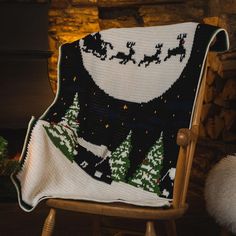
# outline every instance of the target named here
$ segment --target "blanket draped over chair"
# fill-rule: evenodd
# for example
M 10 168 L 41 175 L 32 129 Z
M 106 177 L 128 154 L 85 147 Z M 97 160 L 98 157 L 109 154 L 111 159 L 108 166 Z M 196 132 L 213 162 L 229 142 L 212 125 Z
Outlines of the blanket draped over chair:
M 13 173 L 12 179 L 17 188 L 20 206 L 27 211 L 31 211 L 43 198 L 59 198 L 89 200 L 104 202 L 122 202 L 147 206 L 161 206 L 170 205 L 173 194 L 173 186 L 179 147 L 176 143 L 176 136 L 179 129 L 191 127 L 192 115 L 206 57 L 208 50 L 223 51 L 228 49 L 228 35 L 223 29 L 207 25 L 190 22 L 165 26 L 142 27 L 111 29 L 94 33 L 74 42 L 61 45 L 58 69 L 58 89 L 56 97 L 53 103 L 39 119 L 31 118 L 26 139 L 20 162 L 20 168 Z M 216 41 L 210 48 L 210 44 L 215 37 Z

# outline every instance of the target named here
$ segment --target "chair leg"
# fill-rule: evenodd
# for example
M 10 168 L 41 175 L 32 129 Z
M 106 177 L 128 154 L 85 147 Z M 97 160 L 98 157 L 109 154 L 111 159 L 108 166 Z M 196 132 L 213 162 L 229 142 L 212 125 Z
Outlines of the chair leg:
M 152 221 L 147 221 L 146 225 L 146 229 L 145 236 L 157 236 L 155 231 L 154 222 Z
M 168 220 L 164 222 L 166 223 L 165 224 L 167 236 L 177 236 L 177 234 L 175 220 Z
M 41 236 L 52 236 L 55 223 L 56 210 L 53 208 L 51 208 L 49 213 L 44 223 L 43 230 Z

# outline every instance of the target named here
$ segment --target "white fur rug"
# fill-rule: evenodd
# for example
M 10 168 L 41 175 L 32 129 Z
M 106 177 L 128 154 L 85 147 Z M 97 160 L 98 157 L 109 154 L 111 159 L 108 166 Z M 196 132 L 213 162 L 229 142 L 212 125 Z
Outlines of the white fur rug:
M 205 188 L 205 196 L 207 209 L 210 215 L 214 217 L 218 223 L 226 228 L 230 231 L 236 234 L 236 154 L 234 155 L 230 155 L 224 158 L 212 168 L 207 178 Z

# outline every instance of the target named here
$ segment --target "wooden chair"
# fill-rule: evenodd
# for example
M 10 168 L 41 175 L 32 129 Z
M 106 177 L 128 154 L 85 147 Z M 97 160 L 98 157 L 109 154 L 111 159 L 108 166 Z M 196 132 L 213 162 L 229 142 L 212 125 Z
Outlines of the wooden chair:
M 42 236 L 49 236 L 53 234 L 53 229 L 54 229 L 56 213 L 57 209 L 62 209 L 64 210 L 103 216 L 110 216 L 146 220 L 146 229 L 145 236 L 156 236 L 154 225 L 154 221 L 159 220 L 166 221 L 167 235 L 177 235 L 175 223 L 175 219 L 180 218 L 185 213 L 188 208 L 186 201 L 187 190 L 190 176 L 191 167 L 198 135 L 199 124 L 205 86 L 207 68 L 206 64 L 196 103 L 194 114 L 192 121 L 191 129 L 180 129 L 177 136 L 177 144 L 180 146 L 174 186 L 173 201 L 170 208 L 141 207 L 122 203 L 99 203 L 86 201 L 72 200 L 50 199 L 45 202 L 51 208 L 49 214 L 46 219 L 43 227 Z M 101 235 L 96 229 L 93 235 L 97 236 Z M 117 236 L 122 234 L 120 232 Z

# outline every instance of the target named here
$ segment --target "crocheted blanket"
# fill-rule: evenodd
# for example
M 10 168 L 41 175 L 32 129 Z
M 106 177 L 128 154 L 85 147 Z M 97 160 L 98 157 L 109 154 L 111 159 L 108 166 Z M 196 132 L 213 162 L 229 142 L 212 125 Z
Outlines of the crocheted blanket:
M 194 23 L 184 23 L 164 26 L 111 29 L 91 34 L 80 40 L 62 45 L 60 51 L 58 89 L 55 101 L 39 119 L 32 118 L 29 127 L 21 159 L 21 166 L 11 177 L 17 188 L 20 206 L 26 211 L 30 211 L 44 198 L 60 198 L 90 200 L 104 202 L 112 202 L 116 201 L 148 206 L 162 206 L 171 204 L 178 151 L 176 136 L 179 128 L 190 127 L 194 108 L 206 56 L 211 42 L 216 36 L 216 42 L 210 49 L 219 51 L 228 49 L 228 40 L 227 33 L 222 29 L 212 26 Z

